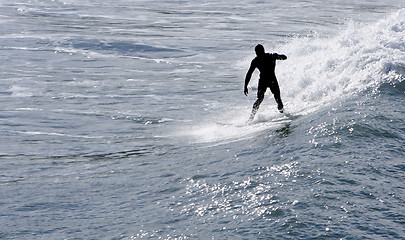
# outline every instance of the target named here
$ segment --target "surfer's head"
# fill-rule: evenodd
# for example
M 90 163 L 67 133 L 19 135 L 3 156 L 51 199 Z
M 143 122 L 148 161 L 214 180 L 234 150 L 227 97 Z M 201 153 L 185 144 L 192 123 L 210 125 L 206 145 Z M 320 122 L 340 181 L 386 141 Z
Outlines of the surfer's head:
M 259 56 L 264 54 L 265 52 L 265 51 L 264 47 L 260 44 L 258 44 L 255 48 L 256 55 Z

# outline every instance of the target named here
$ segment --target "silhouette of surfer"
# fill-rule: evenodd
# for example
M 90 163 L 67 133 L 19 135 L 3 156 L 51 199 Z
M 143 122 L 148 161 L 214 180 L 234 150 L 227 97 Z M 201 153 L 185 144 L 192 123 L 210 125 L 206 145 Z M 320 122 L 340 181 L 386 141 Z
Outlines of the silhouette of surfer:
M 252 74 L 256 68 L 259 69 L 260 73 L 259 83 L 258 84 L 257 99 L 253 106 L 252 112 L 249 120 L 253 120 L 255 115 L 258 110 L 260 105 L 263 101 L 266 90 L 269 88 L 273 94 L 276 102 L 278 105 L 278 110 L 283 114 L 283 104 L 280 95 L 280 91 L 279 87 L 275 73 L 276 60 L 286 60 L 287 56 L 274 53 L 266 53 L 264 48 L 260 43 L 255 47 L 256 57 L 252 61 L 249 69 L 246 75 L 245 79 L 244 92 L 247 97 L 248 93 L 248 89 L 247 87 L 250 81 Z

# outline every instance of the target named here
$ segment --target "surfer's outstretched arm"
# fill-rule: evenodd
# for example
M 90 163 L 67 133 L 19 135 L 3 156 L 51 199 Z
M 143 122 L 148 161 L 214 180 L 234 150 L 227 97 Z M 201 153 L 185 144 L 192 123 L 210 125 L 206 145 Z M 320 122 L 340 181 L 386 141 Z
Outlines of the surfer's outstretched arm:
M 287 56 L 282 54 L 278 54 L 277 53 L 273 54 L 275 55 L 277 60 L 286 60 L 287 58 Z

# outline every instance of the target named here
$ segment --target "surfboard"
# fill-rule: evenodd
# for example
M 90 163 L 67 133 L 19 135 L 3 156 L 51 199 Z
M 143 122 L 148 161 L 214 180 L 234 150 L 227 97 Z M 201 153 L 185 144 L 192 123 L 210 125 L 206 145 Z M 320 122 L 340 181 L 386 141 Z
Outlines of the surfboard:
M 283 113 L 279 113 L 270 115 L 264 114 L 259 114 L 252 120 L 248 119 L 247 121 L 245 120 L 239 120 L 235 119 L 227 121 L 228 120 L 217 121 L 213 122 L 217 125 L 223 127 L 245 127 L 260 124 L 258 125 L 267 124 L 280 124 L 284 122 L 289 122 L 298 118 L 299 116 L 300 115 L 296 115 L 283 111 Z

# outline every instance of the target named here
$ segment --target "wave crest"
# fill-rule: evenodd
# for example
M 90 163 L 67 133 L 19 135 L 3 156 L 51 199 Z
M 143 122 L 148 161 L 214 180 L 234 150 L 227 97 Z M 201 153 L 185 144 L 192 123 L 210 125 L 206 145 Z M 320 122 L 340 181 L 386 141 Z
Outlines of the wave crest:
M 375 89 L 383 83 L 404 80 L 403 71 L 397 71 L 394 66 L 398 66 L 405 61 L 405 9 L 402 9 L 378 21 L 370 24 L 351 22 L 337 35 L 329 38 L 313 37 L 296 38 L 282 47 L 282 52 L 289 55 L 288 63 L 280 63 L 277 74 L 280 78 L 280 84 L 283 91 L 284 98 L 291 103 L 290 109 L 302 104 L 319 106 L 342 97 L 350 96 L 371 88 Z

